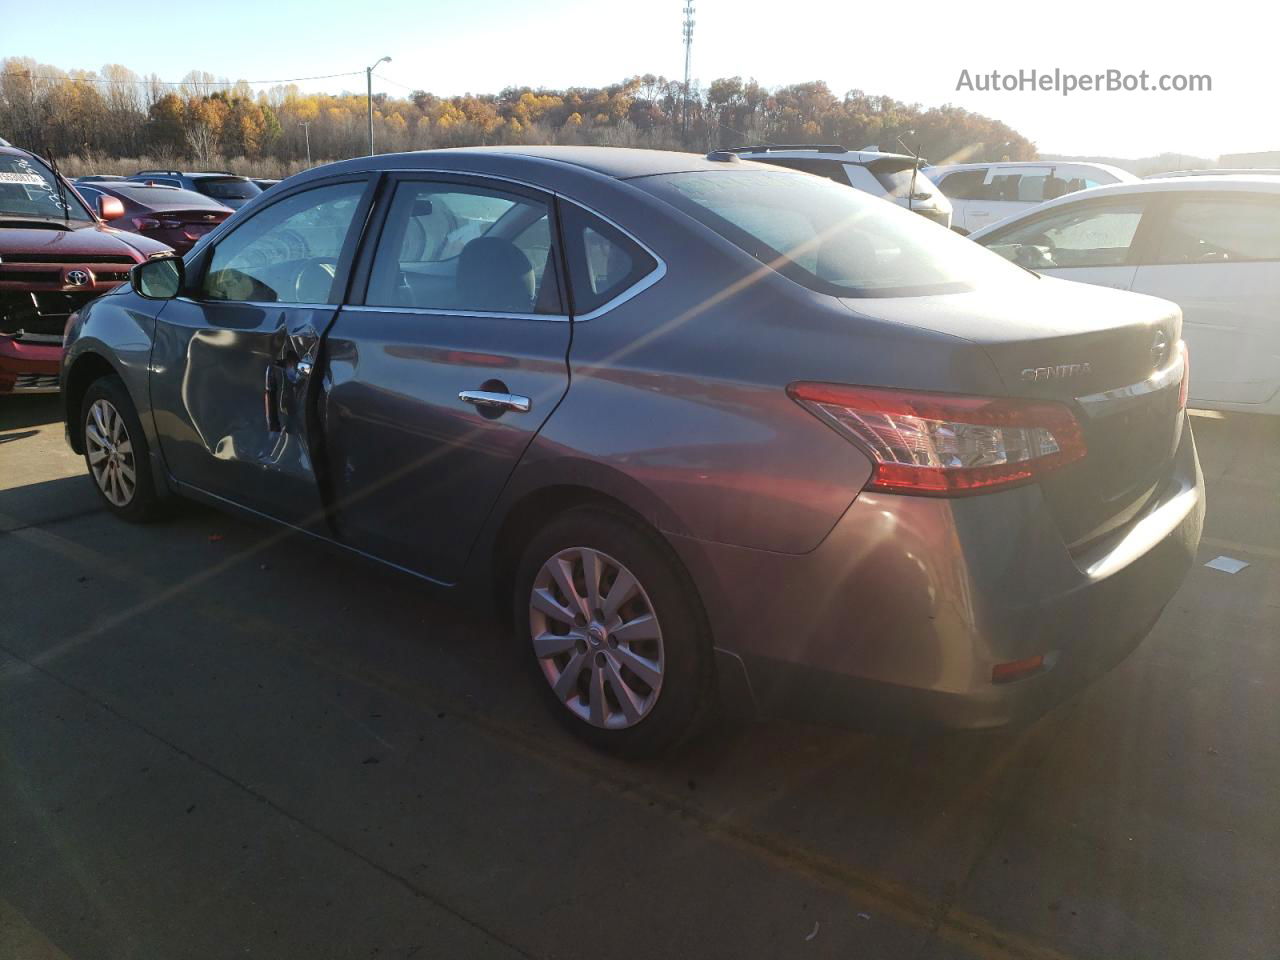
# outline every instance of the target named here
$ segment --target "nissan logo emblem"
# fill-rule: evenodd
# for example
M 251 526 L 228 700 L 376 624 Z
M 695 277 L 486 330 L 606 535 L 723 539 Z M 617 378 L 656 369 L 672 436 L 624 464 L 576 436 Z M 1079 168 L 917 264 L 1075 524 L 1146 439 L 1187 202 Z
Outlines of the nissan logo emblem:
M 1158 370 L 1162 368 L 1168 360 L 1170 356 L 1170 344 L 1168 336 L 1163 330 L 1156 331 L 1151 350 L 1151 356 L 1154 368 Z
M 87 285 L 92 282 L 92 275 L 86 270 L 74 269 L 66 272 L 65 277 L 65 282 L 69 285 L 78 287 Z

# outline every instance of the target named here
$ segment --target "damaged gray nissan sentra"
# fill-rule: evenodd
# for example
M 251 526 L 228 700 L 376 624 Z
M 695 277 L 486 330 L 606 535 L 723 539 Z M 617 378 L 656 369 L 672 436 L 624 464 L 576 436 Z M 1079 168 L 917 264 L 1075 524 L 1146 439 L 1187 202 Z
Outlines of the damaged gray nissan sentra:
M 590 743 L 635 755 L 684 738 L 721 692 L 766 710 L 839 717 L 863 712 L 977 728 L 1037 715 L 1119 661 L 1145 637 L 1189 569 L 1202 531 L 1204 489 L 1185 406 L 1188 370 L 1178 308 L 1164 301 L 1039 277 L 882 200 L 806 175 L 735 158 L 622 149 L 532 147 L 437 151 L 346 160 L 297 175 L 256 198 L 186 255 L 135 267 L 130 284 L 82 309 L 70 328 L 61 372 L 68 433 L 109 510 L 128 520 L 147 519 L 169 497 L 191 497 L 262 516 L 443 586 L 476 588 L 509 609 L 532 673 L 557 715 Z

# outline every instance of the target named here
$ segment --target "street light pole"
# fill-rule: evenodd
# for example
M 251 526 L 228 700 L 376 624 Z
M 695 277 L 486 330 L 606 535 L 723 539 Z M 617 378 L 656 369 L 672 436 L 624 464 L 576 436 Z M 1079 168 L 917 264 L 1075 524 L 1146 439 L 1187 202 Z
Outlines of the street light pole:
M 311 166 L 311 154 L 309 140 L 309 121 L 299 122 L 299 125 L 303 127 L 306 140 L 306 155 L 308 168 Z
M 384 56 L 374 63 L 373 65 L 366 68 L 367 82 L 368 119 L 369 155 L 374 156 L 374 146 L 373 119 L 372 96 L 372 74 L 374 69 L 383 62 L 391 62 L 390 56 Z

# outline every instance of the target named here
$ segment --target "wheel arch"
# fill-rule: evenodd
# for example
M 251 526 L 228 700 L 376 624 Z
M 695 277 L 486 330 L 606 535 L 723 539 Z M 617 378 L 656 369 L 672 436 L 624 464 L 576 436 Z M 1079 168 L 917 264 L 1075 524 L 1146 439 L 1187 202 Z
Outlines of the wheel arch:
M 73 361 L 68 369 L 62 389 L 65 422 L 68 426 L 67 434 L 70 445 L 77 454 L 84 455 L 83 441 L 79 431 L 72 426 L 78 423 L 84 396 L 93 382 L 107 376 L 120 376 L 120 372 L 105 356 L 95 351 L 84 351 Z

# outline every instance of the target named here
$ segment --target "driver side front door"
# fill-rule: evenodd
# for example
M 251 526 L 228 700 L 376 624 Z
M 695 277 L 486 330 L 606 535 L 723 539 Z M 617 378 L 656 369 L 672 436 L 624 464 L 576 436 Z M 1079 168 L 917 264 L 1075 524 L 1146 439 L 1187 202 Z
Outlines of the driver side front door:
M 315 427 L 310 417 L 324 334 L 337 312 L 369 201 L 369 178 L 360 176 L 303 188 L 259 209 L 189 261 L 188 291 L 165 307 L 157 320 L 151 367 L 151 397 L 161 449 L 171 475 L 185 486 L 297 526 L 323 533 L 324 507 L 315 471 Z

